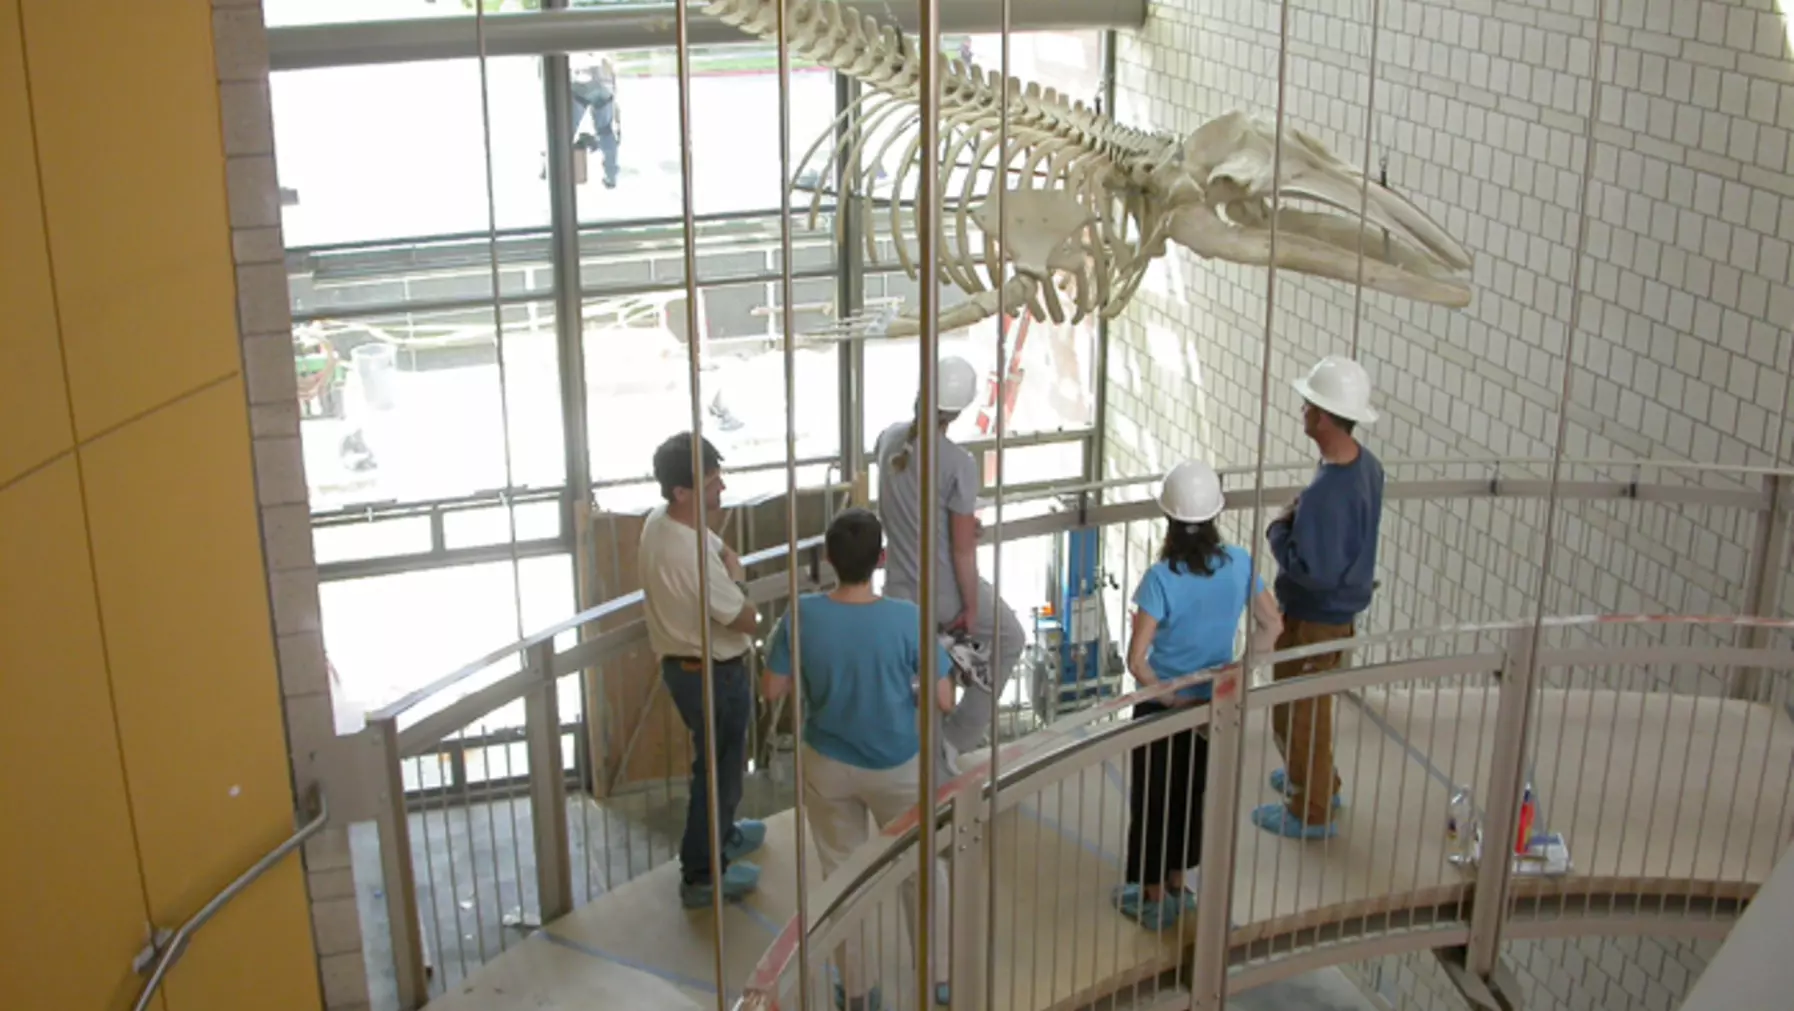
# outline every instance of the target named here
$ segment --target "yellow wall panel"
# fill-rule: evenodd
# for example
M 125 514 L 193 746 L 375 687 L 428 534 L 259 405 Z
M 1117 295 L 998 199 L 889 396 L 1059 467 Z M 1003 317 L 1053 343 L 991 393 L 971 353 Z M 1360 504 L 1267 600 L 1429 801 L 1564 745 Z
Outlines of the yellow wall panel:
M 43 220 L 19 26 L 18 0 L 0 0 L 0 347 L 4 347 L 4 368 L 0 368 L 0 485 L 73 446 L 59 347 Z
M 218 96 L 208 0 L 23 0 L 23 22 L 49 238 L 77 433 L 83 439 L 240 368 Z
M 168 1011 L 318 1011 L 324 1005 L 319 991 L 309 917 L 305 915 L 304 873 L 296 855 L 274 868 L 210 922 L 168 981 L 165 993 Z M 267 838 L 263 846 L 271 847 L 292 830 L 290 821 Z
M 101 643 L 75 458 L 70 455 L 0 491 L 0 728 L 0 891 L 7 914 L 0 919 L 0 1007 L 81 1011 L 128 1007 L 141 984 L 128 967 L 144 938 L 145 909 Z
M 252 474 L 245 390 L 234 378 L 171 404 L 82 446 L 88 519 L 124 759 L 149 905 L 159 922 L 177 923 L 293 829 L 293 805 Z M 303 889 L 296 868 L 259 884 L 233 916 L 239 939 L 210 938 L 209 949 L 232 957 L 201 960 L 181 970 L 183 988 L 206 993 L 208 1003 L 187 1003 L 171 990 L 170 1011 L 233 1007 L 316 1009 L 317 979 Z

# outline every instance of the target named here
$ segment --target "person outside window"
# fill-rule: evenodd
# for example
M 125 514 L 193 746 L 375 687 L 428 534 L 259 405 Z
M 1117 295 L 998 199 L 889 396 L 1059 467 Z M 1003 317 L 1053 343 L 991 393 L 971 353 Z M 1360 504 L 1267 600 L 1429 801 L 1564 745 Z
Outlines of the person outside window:
M 794 655 L 801 662 L 803 777 L 807 819 L 825 879 L 869 838 L 868 815 L 882 829 L 918 806 L 920 777 L 918 709 L 921 697 L 944 712 L 953 706 L 952 660 L 937 641 L 923 642 L 918 605 L 874 593 L 870 580 L 884 557 L 882 526 L 873 512 L 855 507 L 839 515 L 825 531 L 825 552 L 839 582 L 834 591 L 802 595 L 797 604 L 797 647 L 793 649 L 790 615 L 781 619 L 770 642 L 760 690 L 770 702 L 793 690 Z M 836 1004 L 854 1011 L 880 1007 L 878 988 L 868 989 L 858 931 L 853 931 L 835 952 L 841 975 Z M 933 903 L 933 961 L 941 975 L 934 994 L 937 1005 L 948 1005 L 948 922 L 944 903 Z M 937 650 L 939 677 L 930 692 L 913 689 L 922 666 L 924 647 Z M 913 878 L 903 886 L 904 912 L 914 930 L 917 887 Z M 947 881 L 946 863 L 936 860 L 937 881 Z
M 607 188 L 615 188 L 619 171 L 620 113 L 616 97 L 617 81 L 614 67 L 609 59 L 601 59 L 596 63 L 574 70 L 571 80 L 574 145 L 589 152 L 595 150 L 601 152 L 603 161 L 602 183 Z M 590 131 L 581 130 L 581 123 L 589 115 Z
M 714 800 L 720 829 L 723 898 L 736 900 L 757 888 L 759 868 L 741 859 L 761 847 L 767 830 L 759 820 L 733 820 L 742 795 L 748 729 L 753 713 L 753 691 L 746 662 L 759 616 L 747 593 L 741 561 L 712 530 L 703 531 L 704 565 L 698 563 L 698 507 L 701 494 L 709 516 L 722 509 L 721 455 L 708 440 L 702 440 L 702 475 L 696 483 L 691 434 L 682 433 L 666 439 L 655 451 L 652 468 L 666 503 L 651 510 L 643 526 L 638 551 L 638 569 L 651 648 L 659 659 L 663 683 L 692 737 L 693 752 L 687 816 L 680 848 L 681 900 L 688 909 L 712 903 L 710 803 L 706 773 L 706 747 L 715 749 L 718 795 Z M 715 726 L 705 724 L 703 694 L 703 628 L 709 626 Z M 708 586 L 709 614 L 700 609 L 700 579 Z
M 1363 366 L 1347 358 L 1329 355 L 1293 384 L 1303 399 L 1303 431 L 1316 445 L 1322 458 L 1308 487 L 1268 526 L 1267 541 L 1280 570 L 1273 586 L 1286 620 L 1275 647 L 1278 651 L 1353 637 L 1356 617 L 1370 606 L 1373 594 L 1385 475 L 1379 460 L 1353 437 L 1356 424 L 1375 422 L 1378 413 L 1370 406 L 1370 384 Z M 1334 761 L 1332 699 L 1322 697 L 1274 706 L 1272 715 L 1274 735 L 1286 766 L 1271 773 L 1270 784 L 1285 800 L 1255 808 L 1250 818 L 1260 828 L 1289 838 L 1320 839 L 1337 835 L 1332 812 L 1343 805 Z M 1343 652 L 1334 651 L 1274 665 L 1274 681 L 1331 671 L 1342 663 Z
M 935 411 L 925 411 L 918 398 L 916 421 L 894 423 L 876 438 L 872 454 L 878 465 L 878 511 L 889 537 L 885 594 L 926 607 L 935 626 L 952 641 L 956 662 L 967 672 L 965 693 L 952 713 L 943 720 L 941 736 L 947 771 L 956 772 L 958 755 L 979 746 L 988 730 L 992 710 L 1025 647 L 1023 629 L 1015 615 L 978 572 L 976 497 L 981 485 L 980 467 L 972 453 L 946 439 L 945 431 L 977 397 L 978 377 L 974 367 L 963 358 L 952 356 L 941 359 Z M 918 443 L 921 424 L 925 422 L 939 426 L 932 507 L 937 511 L 932 601 L 918 601 L 922 508 Z M 993 643 L 1000 653 L 992 658 Z
M 1127 659 L 1129 671 L 1144 688 L 1233 662 L 1238 631 L 1250 597 L 1254 623 L 1254 651 L 1268 652 L 1282 628 L 1279 612 L 1261 577 L 1253 580 L 1251 555 L 1244 549 L 1224 542 L 1215 521 L 1225 503 L 1217 473 L 1201 461 L 1185 461 L 1173 468 L 1162 481 L 1157 501 L 1168 522 L 1157 562 L 1144 573 L 1137 587 Z M 1186 908 L 1194 908 L 1194 897 L 1185 887 L 1185 870 L 1199 864 L 1209 743 L 1206 728 L 1190 728 L 1132 751 L 1126 867 L 1123 880 L 1112 899 L 1125 916 L 1154 931 L 1172 925 Z M 1137 703 L 1132 718 L 1147 719 L 1184 707 L 1209 704 L 1213 685 L 1204 683 L 1180 688 L 1171 696 Z

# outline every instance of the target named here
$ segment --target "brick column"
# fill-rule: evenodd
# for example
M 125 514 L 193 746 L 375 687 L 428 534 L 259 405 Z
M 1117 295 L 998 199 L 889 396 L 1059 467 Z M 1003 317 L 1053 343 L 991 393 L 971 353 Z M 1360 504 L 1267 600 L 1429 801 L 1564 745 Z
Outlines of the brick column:
M 230 224 L 238 293 L 238 321 L 253 440 L 253 458 L 294 785 L 300 797 L 320 779 L 339 813 L 347 808 L 347 777 L 327 775 L 328 758 L 343 751 L 336 737 L 321 629 L 317 569 L 313 551 L 291 336 L 292 331 L 271 117 L 267 34 L 260 0 L 213 0 L 213 22 Z M 366 1009 L 369 995 L 350 854 L 346 817 L 307 845 L 303 857 L 326 1009 Z

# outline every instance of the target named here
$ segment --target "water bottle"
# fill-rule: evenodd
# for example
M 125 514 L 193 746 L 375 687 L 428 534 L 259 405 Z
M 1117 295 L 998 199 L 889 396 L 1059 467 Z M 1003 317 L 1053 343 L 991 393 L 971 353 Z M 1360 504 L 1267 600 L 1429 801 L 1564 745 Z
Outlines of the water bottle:
M 1450 863 L 1460 866 L 1468 866 L 1473 862 L 1476 819 L 1469 786 L 1455 786 L 1449 800 L 1447 822 L 1447 855 Z

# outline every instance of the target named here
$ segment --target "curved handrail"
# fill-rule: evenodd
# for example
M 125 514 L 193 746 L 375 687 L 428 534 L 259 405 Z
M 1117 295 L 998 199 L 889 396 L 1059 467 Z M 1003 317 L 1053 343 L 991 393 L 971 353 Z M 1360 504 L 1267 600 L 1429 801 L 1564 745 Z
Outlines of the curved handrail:
M 438 694 L 450 690 L 506 658 L 526 652 L 564 632 L 610 617 L 642 602 L 641 591 L 633 591 L 586 609 L 504 647 L 497 648 L 437 679 L 367 714 L 369 722 L 395 719 Z M 1794 477 L 1794 468 L 1784 468 L 1706 463 L 1672 460 L 1608 458 L 1565 459 L 1566 465 L 1723 473 L 1755 477 Z M 1158 481 L 1160 474 L 1072 483 L 1004 498 L 1004 504 L 1018 504 Z M 1383 461 L 1385 469 L 1419 466 L 1497 467 L 1550 462 L 1541 458 L 1519 457 L 1457 457 L 1393 458 Z M 744 568 L 779 561 L 791 554 L 819 548 L 824 538 L 817 536 L 798 541 L 796 552 L 788 552 L 788 545 L 777 545 L 742 557 Z M 1266 463 L 1265 472 L 1307 471 L 1314 466 L 1312 460 Z M 1255 466 L 1223 467 L 1217 471 L 1223 478 L 1254 473 Z M 1034 532 L 1025 527 L 1017 527 L 1014 536 L 1029 536 Z M 985 530 L 985 540 L 993 540 L 995 531 Z
M 312 818 L 217 894 L 196 913 L 171 934 L 158 934 L 133 965 L 139 973 L 148 971 L 149 979 L 133 1006 L 133 1011 L 145 1011 L 170 972 L 183 956 L 195 934 L 226 905 L 280 861 L 300 847 L 326 825 L 329 819 L 328 802 L 321 789 L 314 785 L 311 791 L 312 806 L 315 812 Z
M 1192 685 L 1213 681 L 1218 698 L 1238 688 L 1239 675 L 1291 660 L 1342 650 L 1338 641 L 1291 648 L 1254 658 L 1249 671 L 1241 661 L 1189 674 L 1090 707 L 999 749 L 940 786 L 933 795 L 936 809 L 962 795 L 987 788 L 993 757 L 1004 770 L 997 788 L 1012 786 L 1055 760 L 1068 745 L 1088 743 L 1084 727 L 1101 718 Z M 874 837 L 878 844 L 869 843 L 836 873 L 839 880 L 826 883 L 820 894 L 822 909 L 812 914 L 812 926 L 826 925 L 854 895 L 859 884 L 902 857 L 915 836 L 921 812 L 919 804 Z M 1590 628 L 1619 625 L 1708 626 L 1794 630 L 1794 619 L 1730 615 L 1633 614 L 1550 615 L 1536 625 L 1543 628 Z M 738 1011 L 769 1011 L 777 1008 L 778 983 L 788 970 L 804 927 L 798 914 L 788 920 L 755 967 L 734 1007 Z M 1517 633 L 1535 628 L 1534 618 L 1458 624 L 1427 629 L 1394 631 L 1357 638 L 1344 648 L 1353 650 L 1398 641 L 1474 634 Z M 1352 677 L 1350 669 L 1323 672 L 1291 679 L 1256 690 L 1298 691 L 1301 685 Z M 1114 733 L 1127 727 L 1117 722 Z
M 1794 477 L 1794 467 L 1749 466 L 1666 459 L 1590 457 L 1564 459 L 1563 465 L 1575 467 L 1626 467 L 1641 469 L 1735 474 L 1754 477 Z M 1453 456 L 1440 457 L 1391 458 L 1381 461 L 1386 469 L 1432 466 L 1498 467 L 1551 463 L 1547 457 Z M 1027 502 L 1138 485 L 1160 480 L 1163 474 L 1111 478 L 1048 489 L 1034 490 L 1004 499 L 1005 504 Z M 1311 470 L 1315 464 L 1312 460 L 1266 463 L 1263 469 L 1267 473 Z M 1217 475 L 1225 482 L 1228 477 L 1254 475 L 1258 468 L 1251 464 L 1216 468 Z

